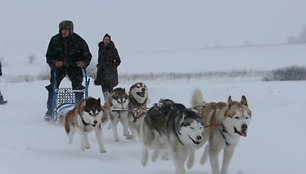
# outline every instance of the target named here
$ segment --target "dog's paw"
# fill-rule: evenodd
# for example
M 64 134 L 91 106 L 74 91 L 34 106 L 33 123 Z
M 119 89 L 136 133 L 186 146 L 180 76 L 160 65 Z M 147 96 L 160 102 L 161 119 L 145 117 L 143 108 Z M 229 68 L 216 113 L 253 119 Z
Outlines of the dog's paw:
M 148 160 L 142 160 L 141 162 L 143 167 L 144 165 L 144 168 L 147 164 Z
M 90 149 L 90 146 L 88 142 L 87 142 L 84 147 L 86 149 Z
M 155 162 L 159 156 L 159 152 L 156 150 L 155 150 L 152 156 L 152 161 Z
M 207 158 L 203 155 L 200 160 L 200 164 L 203 165 L 207 162 Z
M 206 146 L 204 151 L 200 160 L 200 164 L 203 165 L 207 162 L 208 156 L 208 146 Z
M 143 148 L 142 159 L 141 160 L 142 166 L 146 166 L 148 162 L 148 150 L 144 149 Z
M 81 151 L 82 150 L 90 149 L 90 145 L 88 144 L 84 145 L 82 145 L 81 147 Z
M 193 167 L 194 163 L 194 159 L 191 159 L 187 161 L 187 168 L 190 169 Z
M 72 136 L 68 136 L 68 144 L 71 145 L 73 141 L 73 137 Z
M 167 152 L 164 152 L 162 155 L 161 159 L 164 160 L 169 160 L 169 157 Z
M 134 138 L 130 133 L 129 135 L 125 135 L 127 140 L 133 140 Z
M 72 143 L 72 139 L 69 139 L 68 142 L 69 145 L 73 144 Z
M 195 158 L 195 152 L 193 151 L 192 150 L 189 154 L 187 162 L 187 168 L 190 169 L 193 167 Z

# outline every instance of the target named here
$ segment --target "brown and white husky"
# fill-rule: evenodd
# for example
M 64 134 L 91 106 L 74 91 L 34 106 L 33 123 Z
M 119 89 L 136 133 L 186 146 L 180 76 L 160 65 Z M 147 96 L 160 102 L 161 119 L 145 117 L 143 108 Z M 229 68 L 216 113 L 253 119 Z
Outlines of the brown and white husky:
M 251 111 L 248 105 L 247 98 L 243 95 L 240 102 L 232 100 L 230 95 L 227 102 L 211 102 L 207 103 L 203 100 L 201 91 L 197 88 L 192 95 L 192 104 L 195 109 L 199 111 L 204 123 L 206 137 L 208 137 L 208 142 L 203 153 L 200 163 L 204 164 L 209 156 L 212 172 L 214 174 L 226 174 L 228 170 L 229 164 L 232 157 L 237 144 L 238 144 L 240 137 L 246 137 L 248 128 L 251 120 Z M 223 149 L 223 164 L 220 170 L 218 155 Z M 201 109 L 198 107 L 202 105 Z
M 128 121 L 129 127 L 131 131 L 132 135 L 132 139 L 136 139 L 137 135 L 139 135 L 140 126 L 143 118 L 144 117 L 146 112 L 147 112 L 148 94 L 148 89 L 145 83 L 141 82 L 136 82 L 130 87 L 129 92 L 129 110 Z

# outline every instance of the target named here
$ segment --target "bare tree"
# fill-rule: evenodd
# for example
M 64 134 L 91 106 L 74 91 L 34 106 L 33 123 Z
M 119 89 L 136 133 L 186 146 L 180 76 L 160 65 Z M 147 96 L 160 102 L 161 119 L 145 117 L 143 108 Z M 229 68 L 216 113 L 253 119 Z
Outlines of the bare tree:
M 28 58 L 28 62 L 31 66 L 33 64 L 36 58 L 34 54 L 31 54 Z
M 306 27 L 305 25 L 302 29 L 302 30 L 299 35 L 299 42 L 302 43 L 306 43 Z

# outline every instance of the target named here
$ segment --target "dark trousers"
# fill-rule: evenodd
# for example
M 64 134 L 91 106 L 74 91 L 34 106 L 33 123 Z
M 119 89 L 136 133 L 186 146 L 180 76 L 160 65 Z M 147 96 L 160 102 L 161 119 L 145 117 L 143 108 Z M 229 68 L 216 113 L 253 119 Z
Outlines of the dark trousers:
M 109 93 L 114 89 L 108 85 L 101 84 L 103 85 L 101 85 L 102 87 L 102 92 L 109 92 Z
M 81 90 L 85 88 L 82 84 L 83 78 L 82 68 L 75 67 L 63 68 L 65 67 L 61 68 L 53 69 L 51 71 L 50 85 L 46 86 L 46 88 L 48 91 L 48 98 L 47 105 L 48 111 L 51 111 L 53 109 L 52 106 L 52 100 L 54 93 L 53 85 L 54 86 L 58 89 L 60 85 L 61 82 L 66 75 L 68 75 L 72 85 L 72 89 L 77 90 Z M 77 102 L 83 99 L 84 93 L 79 92 L 81 93 L 76 93 L 76 102 Z

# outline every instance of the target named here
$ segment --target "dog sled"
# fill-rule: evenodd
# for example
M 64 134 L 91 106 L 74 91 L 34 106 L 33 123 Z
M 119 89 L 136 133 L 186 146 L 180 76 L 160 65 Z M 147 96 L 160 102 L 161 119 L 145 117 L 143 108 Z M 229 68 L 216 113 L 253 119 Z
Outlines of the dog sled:
M 80 90 L 75 90 L 71 88 L 73 87 L 62 87 L 56 88 L 57 85 L 55 80 L 53 83 L 52 90 L 53 90 L 53 94 L 51 102 L 52 118 L 53 119 L 52 121 L 56 122 L 61 114 L 67 110 L 70 109 L 72 109 L 76 104 L 78 102 L 76 96 L 78 93 L 82 93 L 84 95 L 83 98 L 88 98 L 88 89 L 90 81 L 85 70 L 84 69 L 82 70 L 83 74 L 83 83 L 85 88 Z M 56 77 L 56 75 L 54 72 L 54 76 Z

